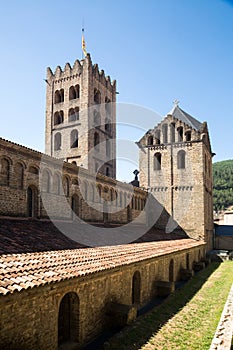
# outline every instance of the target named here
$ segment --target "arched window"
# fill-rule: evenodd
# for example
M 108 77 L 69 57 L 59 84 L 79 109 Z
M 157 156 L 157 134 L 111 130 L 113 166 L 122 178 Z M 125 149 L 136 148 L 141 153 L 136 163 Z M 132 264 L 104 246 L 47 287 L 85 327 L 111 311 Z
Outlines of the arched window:
M 48 171 L 46 170 L 44 170 L 42 174 L 42 191 L 45 192 L 49 193 L 50 191 L 51 184 L 50 175 Z
M 61 182 L 60 177 L 58 174 L 54 174 L 53 181 L 53 190 L 55 194 L 60 194 L 60 180 Z
M 37 188 L 33 186 L 29 186 L 27 190 L 27 202 L 28 216 L 31 217 L 36 217 L 38 214 L 38 193 Z
M 140 304 L 141 285 L 141 280 L 140 273 L 139 271 L 136 271 L 133 276 L 132 283 L 132 304 Z
M 71 86 L 69 89 L 69 100 L 71 100 L 79 98 L 80 94 L 80 90 L 79 85 L 75 85 L 77 86 Z
M 96 110 L 94 110 L 94 125 L 96 126 L 100 126 L 101 124 L 101 116 L 100 112 L 99 112 Z
M 68 121 L 71 122 L 79 120 L 79 107 L 74 107 L 76 108 L 70 108 L 68 114 Z
M 24 168 L 22 164 L 21 163 L 17 163 L 15 167 L 16 184 L 16 188 L 21 189 L 23 189 L 24 177 Z
M 191 140 L 191 131 L 189 130 L 188 132 L 187 130 L 185 134 L 186 138 L 186 142 L 192 141 Z
M 84 188 L 83 186 L 83 196 L 84 200 L 87 200 L 88 198 L 88 185 L 85 181 L 83 184 Z
M 65 294 L 60 303 L 59 309 L 58 320 L 58 345 L 60 346 L 68 342 L 72 343 L 74 345 L 79 342 L 79 299 L 76 293 L 72 292 Z
M 37 168 L 34 166 L 30 166 L 28 170 L 28 172 L 32 174 L 37 175 L 39 174 L 38 168 Z
M 158 152 L 154 154 L 154 170 L 161 170 L 161 153 Z
M 108 176 L 110 175 L 109 168 L 110 167 L 106 167 L 105 175 Z
M 78 131 L 75 129 L 71 131 L 70 138 L 70 148 L 77 148 L 78 146 Z
M 60 124 L 64 122 L 64 112 L 62 111 L 58 111 L 54 113 L 54 125 L 56 125 Z
M 62 90 L 56 90 L 55 92 L 54 101 L 55 105 L 57 103 L 64 102 L 64 89 L 60 89 Z
M 147 140 L 147 144 L 149 145 L 153 145 L 153 136 L 149 136 Z
M 185 167 L 185 152 L 184 150 L 180 150 L 177 155 L 177 168 L 180 169 L 184 169 Z
M 106 97 L 105 100 L 105 107 L 106 115 L 111 116 L 111 103 L 110 99 Z
M 94 101 L 96 104 L 100 104 L 101 102 L 101 94 L 99 90 L 95 89 L 94 92 Z
M 184 141 L 183 140 L 183 127 L 179 127 L 177 128 L 178 136 L 178 142 Z
M 99 151 L 99 141 L 100 143 L 99 135 L 96 131 L 94 134 L 94 146 L 97 151 Z
M 161 143 L 160 138 L 160 130 L 157 130 L 155 133 L 155 144 L 157 144 L 157 145 Z
M 8 159 L 4 158 L 2 158 L 0 162 L 0 184 L 2 185 L 9 186 L 10 172 L 10 163 Z
M 60 150 L 61 150 L 61 133 L 56 133 L 54 137 L 54 149 L 55 151 Z
M 110 119 L 106 118 L 105 119 L 105 131 L 110 133 L 111 131 L 111 123 Z
M 170 142 L 173 143 L 175 142 L 175 123 L 171 123 L 170 126 Z
M 167 124 L 163 124 L 162 128 L 163 138 L 163 142 L 165 145 L 168 141 L 168 128 Z

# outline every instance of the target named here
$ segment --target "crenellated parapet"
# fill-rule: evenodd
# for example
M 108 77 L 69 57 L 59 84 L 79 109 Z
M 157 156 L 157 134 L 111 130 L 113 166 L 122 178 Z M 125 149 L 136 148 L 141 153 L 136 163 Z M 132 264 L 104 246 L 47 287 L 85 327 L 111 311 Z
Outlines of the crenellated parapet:
M 93 75 L 97 80 L 108 88 L 115 88 L 116 86 L 116 80 L 113 80 L 111 83 L 111 79 L 110 76 L 105 76 L 104 70 L 99 70 L 98 64 L 94 64 L 92 67 Z
M 81 75 L 83 72 L 83 68 L 85 61 L 91 60 L 90 59 L 90 57 L 85 58 L 87 59 L 81 61 L 77 60 L 74 61 L 73 67 L 69 64 L 71 63 L 66 63 L 63 70 L 62 70 L 61 66 L 57 66 L 54 72 L 53 72 L 49 66 L 47 69 L 47 80 L 50 81 L 52 80 L 57 81 L 61 81 L 68 78 L 74 78 Z

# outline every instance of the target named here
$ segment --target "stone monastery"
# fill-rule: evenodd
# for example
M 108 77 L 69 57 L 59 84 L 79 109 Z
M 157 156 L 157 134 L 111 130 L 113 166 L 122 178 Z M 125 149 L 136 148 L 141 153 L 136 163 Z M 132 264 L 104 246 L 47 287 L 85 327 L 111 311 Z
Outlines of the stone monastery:
M 136 318 L 137 311 L 157 296 L 167 294 L 174 290 L 175 282 L 191 277 L 194 270 L 204 268 L 206 252 L 212 249 L 213 231 L 212 204 L 212 154 L 207 125 L 198 121 L 180 108 L 177 103 L 158 125 L 151 129 L 138 141 L 140 181 L 136 178 L 130 185 L 116 180 L 116 82 L 99 70 L 98 65 L 93 65 L 89 53 L 83 60 L 75 62 L 72 68 L 67 62 L 63 70 L 58 66 L 54 72 L 47 70 L 45 154 L 0 138 L 0 271 L 1 275 L 0 290 L 0 349 L 34 350 L 77 349 L 92 341 L 107 329 L 122 326 Z

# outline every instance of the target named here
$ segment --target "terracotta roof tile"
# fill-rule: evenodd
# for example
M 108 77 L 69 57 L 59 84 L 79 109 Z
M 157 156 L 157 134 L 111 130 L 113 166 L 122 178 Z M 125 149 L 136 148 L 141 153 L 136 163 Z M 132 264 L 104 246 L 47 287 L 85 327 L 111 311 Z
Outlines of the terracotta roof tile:
M 198 246 L 205 243 L 189 239 L 181 239 L 175 240 L 144 243 L 138 243 L 114 246 L 91 248 L 54 251 L 16 254 L 0 256 L 0 264 L 5 267 L 0 273 L 1 280 L 0 285 L 0 293 L 4 295 L 10 293 L 24 289 L 31 288 L 53 282 L 58 282 L 67 279 L 88 275 L 105 270 L 112 269 L 124 265 L 128 265 L 140 261 Z

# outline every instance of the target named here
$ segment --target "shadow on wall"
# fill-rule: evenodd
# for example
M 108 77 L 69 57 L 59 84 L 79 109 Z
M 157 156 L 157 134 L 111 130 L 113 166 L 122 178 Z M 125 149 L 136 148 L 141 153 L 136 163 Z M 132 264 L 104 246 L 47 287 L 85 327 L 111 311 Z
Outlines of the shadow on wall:
M 155 308 L 146 316 L 142 319 L 139 319 L 131 325 L 124 331 L 116 336 L 116 338 L 109 339 L 108 342 L 94 349 L 97 350 L 105 350 L 120 349 L 124 350 L 133 349 L 139 349 L 149 342 L 150 338 L 155 335 L 159 330 L 165 324 L 187 304 L 201 288 L 203 284 L 207 281 L 210 275 L 217 269 L 220 264 L 219 262 L 214 262 L 208 266 L 205 270 L 201 272 L 201 277 L 199 274 L 187 282 L 183 287 L 172 294 L 161 304 Z M 90 347 L 87 347 L 88 350 L 93 350 L 94 348 Z

